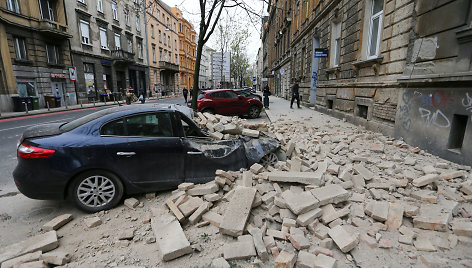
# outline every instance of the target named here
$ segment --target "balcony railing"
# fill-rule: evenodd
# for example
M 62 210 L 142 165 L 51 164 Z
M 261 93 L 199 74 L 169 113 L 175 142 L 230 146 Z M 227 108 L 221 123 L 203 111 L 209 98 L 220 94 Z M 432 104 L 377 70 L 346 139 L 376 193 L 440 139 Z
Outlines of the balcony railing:
M 39 23 L 39 31 L 40 31 L 48 35 L 59 37 L 65 37 L 70 38 L 73 36 L 68 33 L 68 27 L 65 25 L 54 21 L 46 20 L 41 20 Z
M 121 49 L 117 49 L 119 50 L 113 50 L 111 51 L 111 55 L 114 61 L 118 62 L 127 63 L 132 63 L 136 60 L 134 58 L 135 54 Z
M 164 61 L 159 61 L 159 68 L 171 71 L 179 72 L 179 65 Z

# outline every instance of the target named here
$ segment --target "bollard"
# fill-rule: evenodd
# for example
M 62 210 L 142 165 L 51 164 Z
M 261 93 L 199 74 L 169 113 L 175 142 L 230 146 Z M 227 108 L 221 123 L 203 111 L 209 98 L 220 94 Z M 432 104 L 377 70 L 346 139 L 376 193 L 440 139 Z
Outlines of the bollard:
M 50 111 L 50 107 L 49 102 L 46 102 L 47 106 L 47 110 Z
M 93 101 L 93 105 L 95 108 L 95 98 Z
M 27 115 L 29 113 L 27 103 L 25 103 L 25 111 Z
M 82 100 L 79 101 L 80 103 L 81 108 L 83 108 Z

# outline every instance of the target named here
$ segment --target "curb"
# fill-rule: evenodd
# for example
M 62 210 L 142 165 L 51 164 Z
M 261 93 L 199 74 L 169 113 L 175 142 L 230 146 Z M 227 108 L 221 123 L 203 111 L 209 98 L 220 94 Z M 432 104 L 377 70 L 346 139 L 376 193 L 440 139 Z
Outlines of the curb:
M 44 114 L 54 113 L 59 112 L 72 111 L 93 108 L 111 106 L 115 106 L 119 105 L 118 102 L 109 102 L 105 103 L 101 102 L 100 104 L 96 104 L 94 105 L 89 103 L 82 106 L 78 105 L 69 106 L 67 109 L 65 107 L 55 108 L 51 108 L 50 110 L 44 109 L 32 110 L 27 113 L 25 112 L 17 112 L 19 113 L 13 112 L 14 114 L 9 114 L 3 115 L 5 114 L 0 113 L 0 120 L 6 119 L 26 117 Z M 148 100 L 158 100 L 176 98 L 180 96 L 165 96 L 167 97 L 151 98 L 146 99 Z M 121 105 L 127 105 L 124 101 Z M 135 103 L 138 104 L 138 102 Z

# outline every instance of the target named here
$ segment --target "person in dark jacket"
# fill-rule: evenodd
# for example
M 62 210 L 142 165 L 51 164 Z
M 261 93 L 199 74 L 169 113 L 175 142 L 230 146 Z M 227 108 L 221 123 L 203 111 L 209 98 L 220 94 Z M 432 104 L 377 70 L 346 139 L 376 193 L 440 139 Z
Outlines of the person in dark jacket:
M 269 97 L 271 94 L 269 86 L 266 83 L 266 87 L 265 85 L 263 92 L 264 100 L 264 108 L 268 109 L 269 107 Z
M 183 92 L 183 94 L 185 101 L 186 104 L 187 102 L 188 93 L 189 93 L 187 89 L 184 87 Z
M 299 82 L 297 79 L 294 85 L 293 85 L 291 90 L 292 92 L 292 96 L 291 101 L 290 108 L 293 109 L 293 104 L 295 99 L 297 100 L 297 104 L 298 108 L 302 108 L 300 106 L 299 89 Z

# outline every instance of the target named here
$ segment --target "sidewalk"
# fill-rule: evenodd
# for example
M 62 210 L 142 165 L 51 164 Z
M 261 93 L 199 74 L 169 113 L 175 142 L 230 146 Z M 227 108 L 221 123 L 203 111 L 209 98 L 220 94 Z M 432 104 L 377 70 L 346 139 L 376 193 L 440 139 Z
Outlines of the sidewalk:
M 76 110 L 92 108 L 96 107 L 111 106 L 118 105 L 118 103 L 114 101 L 108 102 L 101 102 L 73 105 L 69 105 L 67 108 L 64 106 L 56 108 L 49 108 L 51 109 L 44 108 L 36 110 L 32 110 L 27 112 L 0 112 L 0 120 L 3 119 L 22 117 L 43 114 L 59 112 Z M 158 100 L 163 99 L 167 99 L 179 97 L 178 95 L 174 95 L 176 96 L 154 97 L 146 98 L 147 101 Z M 123 100 L 119 102 L 120 104 L 126 105 L 125 101 Z M 140 103 L 139 102 L 134 103 Z
M 300 109 L 296 107 L 298 106 L 294 102 L 293 109 L 290 109 L 290 101 L 282 98 L 271 96 L 269 100 L 269 109 L 265 109 L 266 114 L 271 122 L 276 122 L 277 120 L 285 118 L 294 121 L 300 120 L 305 121 L 309 121 L 317 125 L 326 124 L 330 122 L 339 121 L 340 124 L 344 124 L 348 125 L 353 126 L 352 124 L 342 121 L 334 117 L 324 114 L 313 109 L 302 105 Z

